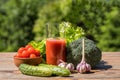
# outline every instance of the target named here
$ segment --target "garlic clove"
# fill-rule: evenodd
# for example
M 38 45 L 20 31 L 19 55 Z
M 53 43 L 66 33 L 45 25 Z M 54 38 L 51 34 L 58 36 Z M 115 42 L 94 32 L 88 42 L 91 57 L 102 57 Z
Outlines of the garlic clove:
M 66 67 L 66 69 L 70 69 L 68 70 L 72 71 L 74 70 L 74 65 L 72 63 L 68 63 Z
M 86 72 L 90 72 L 91 68 L 91 66 L 90 65 L 86 63 L 86 68 L 87 68 Z

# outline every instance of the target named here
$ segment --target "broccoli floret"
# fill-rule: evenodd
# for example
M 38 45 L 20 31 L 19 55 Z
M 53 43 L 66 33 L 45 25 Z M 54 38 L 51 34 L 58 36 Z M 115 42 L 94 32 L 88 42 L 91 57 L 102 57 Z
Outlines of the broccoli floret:
M 92 67 L 92 68 L 96 67 L 94 66 L 99 63 L 101 59 L 102 53 L 101 55 L 101 50 L 96 46 L 95 42 L 89 39 L 85 38 L 85 58 L 86 62 L 90 64 Z M 84 37 L 80 38 L 79 39 L 72 42 L 67 46 L 67 56 L 66 54 L 67 58 L 67 62 L 71 62 L 72 63 L 76 66 L 77 66 L 77 64 L 81 62 L 82 56 L 82 40 Z

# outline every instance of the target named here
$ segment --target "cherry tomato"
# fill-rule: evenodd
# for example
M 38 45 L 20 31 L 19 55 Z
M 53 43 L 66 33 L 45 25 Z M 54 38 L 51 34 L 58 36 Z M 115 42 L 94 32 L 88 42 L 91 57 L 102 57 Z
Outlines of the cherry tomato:
M 35 54 L 36 56 L 40 56 L 40 51 L 39 50 L 35 50 Z
M 22 53 L 17 53 L 17 55 L 16 56 L 20 58 L 22 58 Z
M 24 50 L 22 53 L 22 57 L 24 58 L 28 58 L 29 56 L 29 52 L 28 54 L 27 50 Z
M 24 47 L 20 47 L 18 50 L 18 53 L 22 53 L 24 49 L 25 51 L 25 48 Z
M 30 54 L 30 58 L 35 58 L 38 57 L 34 54 Z
M 31 47 L 27 49 L 28 53 L 30 54 L 35 53 L 35 49 L 32 47 Z
M 31 47 L 33 47 L 29 44 L 28 44 L 24 47 L 27 49 Z

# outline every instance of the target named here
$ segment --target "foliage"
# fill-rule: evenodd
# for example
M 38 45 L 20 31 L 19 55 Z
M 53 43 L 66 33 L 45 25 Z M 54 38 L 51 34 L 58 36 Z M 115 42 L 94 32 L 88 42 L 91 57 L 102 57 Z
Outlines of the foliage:
M 67 21 L 73 23 L 71 24 L 76 24 L 77 26 L 81 26 L 85 31 L 86 35 L 88 38 L 93 40 L 97 42 L 101 50 L 102 48 L 102 51 L 120 51 L 119 46 L 120 48 L 119 40 L 120 42 L 120 33 L 119 35 L 120 29 L 120 19 L 119 21 L 120 16 L 118 15 L 120 12 L 120 0 L 66 0 L 55 0 L 55 1 L 43 6 L 43 7 L 40 11 L 38 15 L 40 15 L 39 16 L 34 26 L 35 40 L 40 40 L 43 36 L 45 32 L 42 31 L 45 29 L 45 24 L 48 22 L 52 22 L 59 23 L 63 21 Z M 63 6 L 65 7 L 60 7 Z
M 63 22 L 59 24 L 60 36 L 61 37 L 65 38 L 67 42 L 67 45 L 70 45 L 68 44 L 75 40 L 79 39 L 80 37 L 84 36 L 84 31 L 81 27 L 77 26 L 74 25 L 68 22 Z
M 63 17 L 67 15 L 67 13 L 69 10 L 69 5 L 71 4 L 71 0 L 56 0 L 52 1 L 43 6 L 42 10 L 41 8 L 39 14 L 38 15 L 39 17 L 36 21 L 36 25 L 35 23 L 33 31 L 35 34 L 35 40 L 40 40 L 44 38 L 45 38 L 45 31 L 46 27 L 45 29 L 47 23 L 58 23 L 59 24 L 63 18 Z
M 98 34 L 100 35 L 95 35 L 95 37 L 98 41 L 99 39 L 99 43 L 98 46 L 100 47 L 105 51 L 120 51 L 120 36 L 119 38 L 120 34 L 120 14 L 119 16 L 120 12 L 120 9 L 116 7 L 112 7 L 110 12 L 106 12 L 106 14 L 105 12 L 106 18 L 104 22 L 104 25 L 103 25 L 99 27 L 99 31 Z
M 19 48 L 17 47 L 23 46 L 29 42 L 34 39 L 35 40 L 39 41 L 43 39 L 45 36 L 45 29 L 46 23 L 60 23 L 63 21 L 69 22 L 78 26 L 82 27 L 85 31 L 87 37 L 97 42 L 98 46 L 103 51 L 120 51 L 120 43 L 119 45 L 120 37 L 120 14 L 120 0 L 0 0 L 0 47 L 0 51 L 15 51 Z
M 28 43 L 29 41 L 33 40 L 34 36 L 34 33 L 32 32 L 34 21 L 36 20 L 37 16 L 36 14 L 38 13 L 38 7 L 43 5 L 44 1 L 45 0 L 38 1 L 40 0 L 9 0 L 5 2 L 3 0 L 4 4 L 2 6 L 1 4 L 0 12 L 1 10 L 0 17 L 0 46 L 1 44 L 0 49 L 0 51 L 16 51 L 19 47 L 24 45 Z

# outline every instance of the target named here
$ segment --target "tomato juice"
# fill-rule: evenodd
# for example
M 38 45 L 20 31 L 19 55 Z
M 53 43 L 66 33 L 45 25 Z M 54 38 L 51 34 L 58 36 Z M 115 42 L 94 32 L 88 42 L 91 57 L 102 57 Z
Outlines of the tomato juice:
M 66 53 L 65 55 L 66 51 L 66 43 L 65 39 L 58 39 L 50 38 L 46 40 L 46 60 L 47 64 L 57 65 L 59 60 L 61 59 L 61 60 L 65 61 L 66 59 L 65 60 L 66 56 L 65 57 Z

